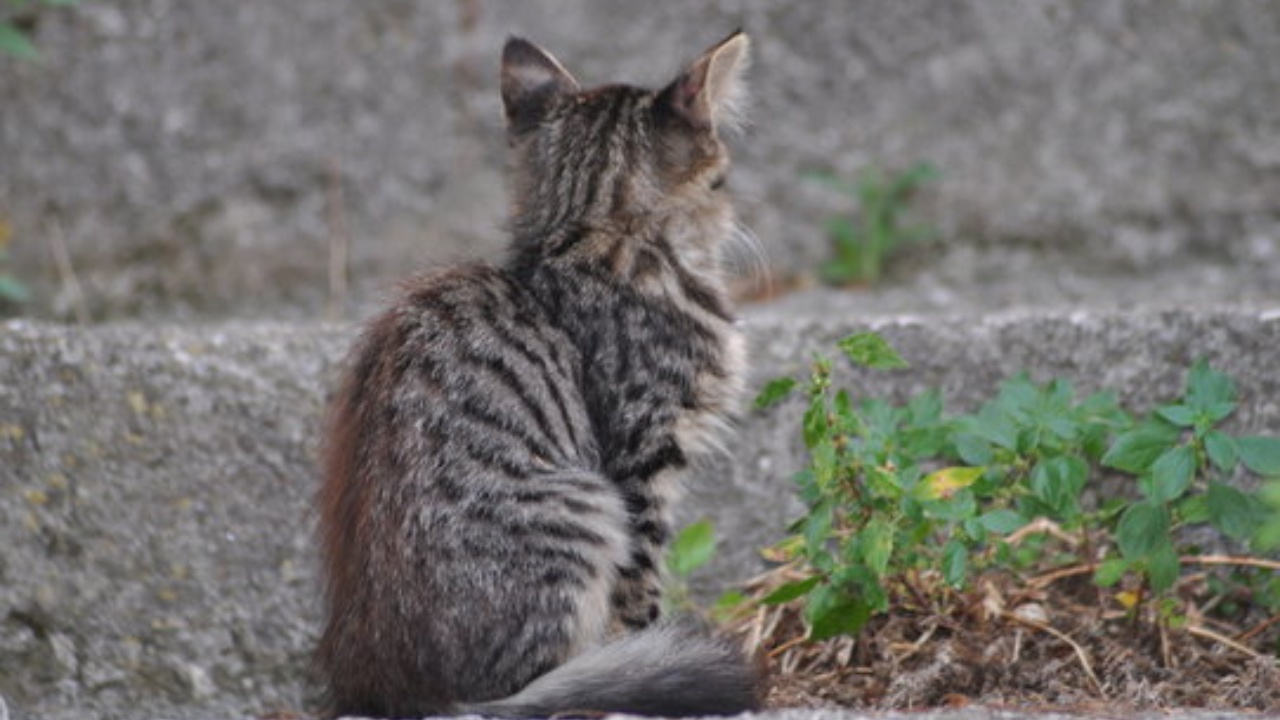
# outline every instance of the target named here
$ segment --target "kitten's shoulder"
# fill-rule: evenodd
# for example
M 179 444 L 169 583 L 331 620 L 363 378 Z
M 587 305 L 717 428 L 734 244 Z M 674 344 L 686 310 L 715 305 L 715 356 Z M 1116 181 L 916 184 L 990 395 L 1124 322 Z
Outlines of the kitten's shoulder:
M 450 316 L 459 313 L 470 316 L 481 310 L 494 308 L 517 300 L 521 289 L 505 270 L 490 265 L 477 263 L 450 267 L 417 275 L 399 284 L 397 292 L 388 311 L 394 315 L 407 318 L 417 317 L 422 313 L 431 314 L 442 313 Z

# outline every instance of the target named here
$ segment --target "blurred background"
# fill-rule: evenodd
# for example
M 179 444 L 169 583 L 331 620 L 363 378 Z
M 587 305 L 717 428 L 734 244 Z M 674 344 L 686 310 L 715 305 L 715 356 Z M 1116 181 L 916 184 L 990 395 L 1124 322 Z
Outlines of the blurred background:
M 854 328 L 881 326 L 912 369 L 861 377 L 851 386 L 901 400 L 938 387 L 951 407 L 978 407 L 1002 379 L 1022 370 L 1075 380 L 1083 392 L 1112 388 L 1139 409 L 1180 393 L 1187 366 L 1203 356 L 1239 381 L 1238 429 L 1280 434 L 1280 313 L 1280 3 L 1273 0 L 721 0 L 717 2 L 406 0 L 0 0 L 0 316 L 36 320 L 0 324 L 0 718 L 293 717 L 316 704 L 305 678 L 319 620 L 311 505 L 320 414 L 357 319 L 369 315 L 398 280 L 438 263 L 503 256 L 505 146 L 497 63 L 506 36 L 519 33 L 550 49 L 586 86 L 617 81 L 653 86 L 668 83 L 687 61 L 740 26 L 753 36 L 751 127 L 728 138 L 736 161 L 729 185 L 768 259 L 734 255 L 752 352 L 752 391 L 774 376 L 795 374 Z M 796 512 L 790 480 L 802 454 L 794 405 L 744 416 L 735 450 L 699 472 L 681 520 L 709 516 L 723 539 L 714 569 L 692 587 L 719 590 L 760 570 L 758 548 L 774 541 Z
M 983 311 L 1011 306 L 1254 303 L 1280 295 L 1280 4 L 1263 0 L 1080 2 L 846 0 L 677 2 L 314 0 L 178 3 L 170 0 L 0 0 L 0 304 L 4 314 L 80 322 L 238 318 L 353 319 L 369 313 L 397 278 L 439 262 L 502 255 L 504 137 L 497 85 L 498 53 L 507 34 L 523 34 L 548 48 L 587 85 L 618 81 L 655 86 L 669 81 L 686 60 L 740 25 L 755 38 L 752 126 L 731 139 L 737 164 L 731 182 L 745 222 L 761 239 L 771 270 L 739 283 L 742 299 L 805 302 L 823 284 L 852 289 L 865 312 Z

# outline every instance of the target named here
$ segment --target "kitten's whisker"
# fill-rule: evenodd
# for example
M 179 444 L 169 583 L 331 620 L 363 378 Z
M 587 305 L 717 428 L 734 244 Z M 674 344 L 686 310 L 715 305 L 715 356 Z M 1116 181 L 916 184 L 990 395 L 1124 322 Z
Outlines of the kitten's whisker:
M 762 290 L 765 296 L 772 296 L 774 289 L 770 263 L 766 249 L 756 234 L 748 226 L 736 221 L 726 243 L 726 257 L 727 263 L 735 274 L 750 280 L 753 290 Z

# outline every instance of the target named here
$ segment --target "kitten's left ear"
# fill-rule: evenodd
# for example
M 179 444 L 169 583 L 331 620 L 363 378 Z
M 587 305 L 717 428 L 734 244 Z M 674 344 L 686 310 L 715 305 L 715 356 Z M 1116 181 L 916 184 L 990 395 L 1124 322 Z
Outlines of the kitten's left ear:
M 749 63 L 750 38 L 739 30 L 711 48 L 689 65 L 674 82 L 661 92 L 658 99 L 659 107 L 672 112 L 698 129 L 706 130 L 739 122 L 741 107 L 745 99 L 746 88 L 743 75 Z
M 578 92 L 579 84 L 565 68 L 549 53 L 531 42 L 518 37 L 510 37 L 503 50 L 501 65 L 501 91 L 509 129 L 512 134 L 518 134 L 534 127 L 542 120 L 552 100 L 559 95 Z

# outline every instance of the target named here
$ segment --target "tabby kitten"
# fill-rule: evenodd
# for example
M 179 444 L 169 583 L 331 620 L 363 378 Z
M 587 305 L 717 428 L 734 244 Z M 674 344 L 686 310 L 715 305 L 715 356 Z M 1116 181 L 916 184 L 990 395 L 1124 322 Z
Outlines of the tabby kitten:
M 521 38 L 509 39 L 502 55 L 501 84 L 513 170 L 512 248 L 505 266 L 464 266 L 419 279 L 367 327 L 353 352 L 344 383 L 332 408 L 320 505 L 328 616 L 317 658 L 328 685 L 329 713 L 401 717 L 470 712 L 504 717 L 540 717 L 566 711 L 616 711 L 668 715 L 735 713 L 758 706 L 756 675 L 738 648 L 685 623 L 659 621 L 662 554 L 678 483 L 692 456 L 714 446 L 743 383 L 744 346 L 727 305 L 719 270 L 720 245 L 733 230 L 732 208 L 722 189 L 729 161 L 716 130 L 733 121 L 749 47 L 747 36 L 737 32 L 702 55 L 660 92 L 617 84 L 586 91 L 551 55 Z

